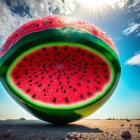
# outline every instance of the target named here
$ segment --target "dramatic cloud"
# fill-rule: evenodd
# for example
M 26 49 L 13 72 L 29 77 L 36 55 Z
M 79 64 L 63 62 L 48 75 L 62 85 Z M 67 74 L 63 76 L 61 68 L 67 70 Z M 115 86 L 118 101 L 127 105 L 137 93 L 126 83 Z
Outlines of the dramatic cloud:
M 6 1 L 2 0 L 4 1 L 0 1 L 0 48 L 6 39 L 12 32 L 23 24 L 33 19 L 36 19 L 40 17 L 44 17 L 50 15 L 57 15 L 57 14 L 61 15 L 65 15 L 70 14 L 73 10 L 74 12 L 76 4 L 75 0 L 14 0 Z M 20 11 L 19 9 L 20 7 Z
M 134 22 L 130 24 L 128 28 L 123 31 L 123 34 L 128 35 L 132 33 L 137 30 L 140 26 L 140 23 L 134 23 Z
M 138 54 L 134 54 L 136 55 L 134 56 L 127 61 L 126 64 L 129 65 L 139 65 L 140 67 L 140 52 L 136 53 Z

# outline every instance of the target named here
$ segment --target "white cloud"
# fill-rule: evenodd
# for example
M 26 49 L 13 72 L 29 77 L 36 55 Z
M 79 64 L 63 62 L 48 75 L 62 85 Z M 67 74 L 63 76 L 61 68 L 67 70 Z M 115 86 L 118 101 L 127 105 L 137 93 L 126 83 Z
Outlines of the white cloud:
M 139 65 L 140 67 L 140 52 L 139 52 L 135 54 L 136 55 L 132 57 L 128 60 L 127 60 L 126 64 L 129 65 Z
M 74 9 L 75 11 L 76 4 L 75 0 L 10 0 L 9 3 L 10 7 L 7 5 L 5 1 L 0 1 L 0 48 L 1 48 L 7 37 L 15 30 L 23 24 L 33 19 L 36 19 L 40 17 L 45 17 L 45 16 L 57 14 L 62 15 L 70 14 Z M 13 13 L 11 10 L 19 6 L 23 6 L 24 8 L 28 7 L 29 9 L 29 13 L 26 13 L 26 11 L 24 11 L 24 16 L 20 16 L 20 14 Z
M 136 23 L 132 22 L 134 23 L 129 24 L 128 28 L 124 30 L 123 29 L 123 34 L 128 35 L 132 33 L 137 30 L 140 26 L 140 23 Z

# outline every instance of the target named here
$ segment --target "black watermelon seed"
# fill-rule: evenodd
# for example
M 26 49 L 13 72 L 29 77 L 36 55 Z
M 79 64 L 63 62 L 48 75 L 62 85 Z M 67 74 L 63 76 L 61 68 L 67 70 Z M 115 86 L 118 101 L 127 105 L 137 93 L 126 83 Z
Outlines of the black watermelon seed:
M 83 67 L 81 66 L 80 66 L 78 67 Z
M 70 71 L 70 69 L 66 69 L 69 71 Z
M 27 92 L 30 92 L 30 89 L 27 89 Z
M 84 77 L 84 75 L 81 76 Z
M 40 87 L 41 87 L 41 83 L 40 85 L 37 86 Z
M 81 59 L 84 61 L 85 61 L 85 59 Z
M 78 71 L 81 71 L 81 69 L 78 69 Z
M 73 88 L 74 92 L 76 91 L 75 87 L 74 90 Z
M 99 68 L 96 67 L 93 69 L 97 70 Z
M 42 71 L 41 75 L 45 74 L 43 73 Z
M 73 72 L 76 74 L 77 74 L 77 72 Z
M 59 52 L 56 54 L 59 55 Z
M 60 85 L 63 83 L 59 82 L 59 86 Z
M 67 83 L 68 84 L 70 84 L 69 80 Z
M 40 61 L 43 62 L 43 60 Z
M 20 67 L 21 67 L 21 65 L 17 65 Z
M 43 70 L 46 71 L 46 69 Z
M 87 64 L 86 62 L 85 66 L 89 65 Z
M 32 97 L 35 98 L 36 95 L 34 93 Z
M 81 64 L 81 62 L 77 63 L 80 64 Z
M 95 89 L 98 89 L 98 87 L 95 87 Z
M 96 81 L 96 79 L 92 79 L 95 81 Z
M 60 70 L 57 71 L 60 72 Z
M 43 48 L 41 49 L 44 51 L 47 49 Z
M 81 83 L 78 83 L 78 86 L 81 86 Z
M 65 101 L 68 102 L 68 98 L 66 97 L 65 96 Z
M 16 73 L 15 71 L 14 75 L 18 74 Z
M 66 75 L 66 73 L 63 74 Z
M 33 64 L 30 63 L 29 65 L 31 66 Z
M 38 77 L 38 75 L 34 76 L 37 77 Z
M 85 70 L 83 73 L 87 73 Z
M 91 54 L 89 54 L 89 57 L 91 57 Z
M 73 57 L 76 57 L 74 54 Z
M 61 86 L 61 89 L 63 89 L 63 86 Z
M 97 77 L 98 78 L 99 78 L 98 74 Z
M 38 71 L 43 71 L 41 69 Z
M 46 92 L 46 89 L 43 89 L 43 92 Z
M 75 63 L 74 65 L 76 65 Z
M 85 69 L 86 69 L 86 67 L 82 68 Z
M 29 61 L 32 62 L 32 60 Z
M 56 102 L 56 98 L 53 98 L 53 102 Z
M 56 73 L 53 73 L 54 76 Z
M 93 63 L 90 64 L 93 65 Z
M 92 56 L 92 59 L 94 59 L 94 56 Z
M 48 61 L 51 61 L 49 58 Z
M 82 54 L 83 55 L 85 55 L 84 51 Z
M 53 55 L 56 56 L 57 56 L 57 54 Z
M 66 59 L 66 56 L 63 58 Z
M 82 77 L 79 77 L 79 79 L 82 79 Z
M 46 65 L 44 62 L 43 65 Z
M 87 88 L 89 88 L 88 85 Z
M 71 75 L 73 75 L 72 72 Z
M 45 54 L 48 56 L 48 53 Z
M 67 50 L 67 47 L 65 47 L 64 50 Z
M 48 73 L 50 71 L 45 72 Z
M 55 52 L 57 49 L 57 47 L 54 47 Z
M 26 73 L 28 72 L 24 73 L 26 75 L 29 73 Z
M 32 86 L 32 84 L 28 85 L 31 86 Z
M 107 73 L 107 70 L 105 70 L 104 73 Z
M 86 93 L 89 95 L 91 95 L 91 93 L 89 92 Z
M 33 58 L 34 60 L 34 56 L 30 56 Z
M 37 84 L 38 84 L 38 80 L 37 82 L 34 83 Z
M 49 81 L 52 82 L 52 80 Z
M 56 89 L 56 92 L 58 92 L 58 89 Z
M 17 85 L 20 85 L 20 82 L 18 82 Z
M 24 70 L 27 71 L 27 69 Z
M 48 87 L 50 87 L 50 84 L 48 84 Z
M 103 77 L 107 79 L 109 77 L 107 76 Z
M 32 82 L 32 80 L 29 80 L 29 82 Z
M 58 80 L 61 78 L 57 77 Z
M 80 52 L 80 49 L 78 49 L 77 52 Z
M 36 74 L 36 72 L 33 73 Z
M 46 94 L 43 95 L 46 96 Z
M 69 88 L 72 88 L 72 86 L 69 86 Z
M 94 72 L 94 74 L 97 74 L 97 72 Z
M 90 80 L 87 80 L 87 82 L 90 82 Z
M 35 68 L 30 69 L 33 71 L 34 69 Z
M 98 65 L 100 62 L 101 61 L 97 61 Z
M 75 67 L 71 68 L 74 69 L 75 69 Z
M 27 60 L 27 58 L 24 58 L 24 60 Z
M 36 62 L 39 63 L 39 61 Z
M 80 97 L 83 98 L 83 95 L 81 93 Z
M 104 63 L 101 65 L 105 66 L 107 64 Z
M 68 76 L 67 79 L 70 79 Z
M 35 54 L 38 56 L 40 56 L 40 54 L 38 53 Z
M 99 84 L 100 84 L 100 82 L 96 82 Z
M 66 90 L 64 90 L 64 93 L 66 93 Z
M 64 60 L 61 60 L 62 63 Z
M 72 64 L 70 63 L 69 63 L 67 64 Z
M 75 59 L 72 59 L 72 61 L 75 61 Z
M 50 74 L 49 78 L 53 77 L 51 76 Z

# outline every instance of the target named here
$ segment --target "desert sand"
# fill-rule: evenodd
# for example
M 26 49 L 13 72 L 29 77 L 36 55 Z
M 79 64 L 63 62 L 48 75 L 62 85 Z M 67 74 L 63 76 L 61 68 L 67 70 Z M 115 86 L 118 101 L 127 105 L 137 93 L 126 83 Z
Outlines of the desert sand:
M 42 121 L 36 120 L 12 120 L 0 121 L 0 140 L 124 140 L 130 139 L 133 140 L 140 140 L 140 120 L 94 120 L 90 119 L 92 120 L 83 120 L 72 123 L 65 126 L 56 126 Z

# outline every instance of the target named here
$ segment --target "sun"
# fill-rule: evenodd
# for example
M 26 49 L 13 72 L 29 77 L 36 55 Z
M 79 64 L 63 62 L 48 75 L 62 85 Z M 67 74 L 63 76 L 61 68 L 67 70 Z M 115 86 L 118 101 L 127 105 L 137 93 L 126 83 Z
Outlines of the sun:
M 78 0 L 78 2 L 88 7 L 98 8 L 103 6 L 106 5 L 111 5 L 113 8 L 113 5 L 117 2 L 121 0 Z

